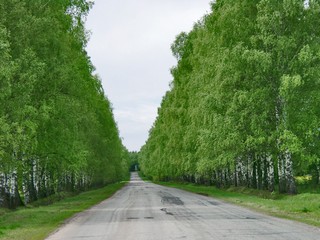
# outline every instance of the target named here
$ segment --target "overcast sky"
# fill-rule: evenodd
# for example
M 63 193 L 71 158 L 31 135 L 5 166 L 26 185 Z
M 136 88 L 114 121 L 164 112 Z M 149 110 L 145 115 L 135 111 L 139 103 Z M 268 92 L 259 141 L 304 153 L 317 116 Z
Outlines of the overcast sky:
M 156 118 L 158 108 L 165 93 L 168 89 L 171 81 L 170 68 L 176 64 L 176 59 L 172 56 L 170 47 L 176 36 L 183 31 L 190 31 L 194 23 L 200 19 L 205 14 L 210 12 L 210 0 L 97 0 L 87 19 L 86 28 L 92 32 L 87 49 L 89 55 L 96 68 L 96 73 L 101 77 L 104 90 L 112 104 L 115 117 L 124 145 L 131 151 L 138 151 L 147 139 L 149 130 Z

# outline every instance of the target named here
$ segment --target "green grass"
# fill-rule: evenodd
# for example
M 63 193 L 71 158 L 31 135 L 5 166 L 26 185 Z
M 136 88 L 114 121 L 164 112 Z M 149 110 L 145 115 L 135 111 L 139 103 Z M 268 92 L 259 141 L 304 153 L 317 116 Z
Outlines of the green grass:
M 33 204 L 36 206 L 30 206 L 21 208 L 14 210 L 0 209 L 0 239 L 9 240 L 15 239 L 16 240 L 37 240 L 44 239 L 50 233 L 60 226 L 65 220 L 71 217 L 75 214 L 84 210 L 92 206 L 113 195 L 118 190 L 125 185 L 125 181 L 121 183 L 111 184 L 105 187 L 98 189 L 81 193 L 75 196 L 65 196 L 66 198 L 46 206 L 40 205 L 52 202 L 52 198 Z
M 305 192 L 295 195 L 288 195 L 275 193 L 271 193 L 267 191 L 261 191 L 244 188 L 232 188 L 224 190 L 211 186 L 204 186 L 192 184 L 160 182 L 155 182 L 158 184 L 181 189 L 192 192 L 217 198 L 227 202 L 233 203 L 259 211 L 273 216 L 285 218 L 301 222 L 320 227 L 320 197 L 319 188 L 312 192 Z

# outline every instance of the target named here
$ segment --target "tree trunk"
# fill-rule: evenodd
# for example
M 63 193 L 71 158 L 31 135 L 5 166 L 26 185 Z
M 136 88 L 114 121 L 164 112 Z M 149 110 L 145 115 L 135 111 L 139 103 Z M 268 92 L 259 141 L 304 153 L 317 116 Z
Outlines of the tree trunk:
M 237 187 L 238 185 L 238 171 L 237 167 L 238 165 L 238 161 L 236 157 L 236 161 L 234 167 L 234 186 Z
M 272 160 L 272 158 L 271 154 L 268 154 L 266 157 L 267 164 L 268 170 L 267 178 L 268 184 L 268 190 L 271 192 L 273 192 L 275 187 L 275 179 L 274 164 Z
M 9 207 L 8 196 L 6 189 L 6 179 L 5 179 L 6 177 L 4 173 L 0 173 L 0 207 L 7 208 Z
M 255 189 L 257 188 L 257 164 L 255 160 L 256 159 L 253 159 L 252 172 L 251 187 Z
M 293 167 L 292 156 L 290 152 L 286 150 L 284 158 L 285 162 L 285 166 L 286 182 L 286 187 L 287 193 L 292 194 L 297 194 L 297 190 L 294 177 L 293 171 Z
M 247 187 L 250 187 L 250 166 L 249 161 L 250 163 L 250 155 L 247 156 L 246 172 L 246 183 Z
M 263 190 L 267 190 L 268 188 L 268 177 L 269 167 L 268 167 L 269 165 L 267 159 L 267 155 L 265 154 L 263 154 L 262 161 L 262 166 L 263 164 L 262 171 L 262 188 Z
M 279 192 L 282 193 L 286 193 L 286 177 L 285 170 L 284 157 L 281 153 L 278 160 L 278 174 L 279 180 L 278 178 L 279 186 Z
M 262 166 L 261 161 L 262 163 L 261 158 L 261 156 L 258 156 L 256 160 L 257 162 L 257 187 L 260 191 L 262 188 L 262 168 L 261 164 Z
M 37 191 L 35 185 L 36 187 L 36 174 L 37 170 L 35 161 L 31 160 L 30 161 L 30 166 L 28 166 L 29 170 L 25 175 L 24 178 L 24 184 L 26 187 L 25 198 L 25 202 L 27 203 L 32 202 L 37 200 Z
M 9 206 L 7 206 L 11 209 L 15 209 L 19 206 L 20 206 L 24 205 L 22 201 L 18 190 L 17 171 L 13 171 L 9 176 L 7 179 L 7 184 L 9 191 Z

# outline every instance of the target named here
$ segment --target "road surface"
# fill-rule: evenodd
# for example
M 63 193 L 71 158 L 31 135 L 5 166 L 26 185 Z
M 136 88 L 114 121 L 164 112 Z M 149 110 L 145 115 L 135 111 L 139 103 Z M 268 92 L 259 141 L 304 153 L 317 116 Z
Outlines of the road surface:
M 175 189 L 165 187 L 142 181 L 137 174 L 133 173 L 129 184 L 109 199 L 104 201 L 90 209 L 79 214 L 49 237 L 48 240 L 95 240 L 171 240 L 175 239 L 190 240 L 246 240 L 250 239 L 261 240 L 269 239 L 276 240 L 314 240 L 320 240 L 320 229 L 291 221 L 276 218 L 264 215 L 230 204 L 225 203 L 212 198 Z

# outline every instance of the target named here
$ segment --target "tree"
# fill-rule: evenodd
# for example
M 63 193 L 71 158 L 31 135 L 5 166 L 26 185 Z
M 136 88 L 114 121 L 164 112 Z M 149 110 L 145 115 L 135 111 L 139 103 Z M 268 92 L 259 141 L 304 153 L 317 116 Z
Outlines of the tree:
M 320 6 L 317 1 L 290 0 L 274 1 L 259 0 L 255 1 L 238 1 L 220 0 L 212 4 L 212 11 L 196 24 L 190 33 L 180 33 L 171 48 L 178 61 L 177 66 L 172 69 L 173 80 L 171 89 L 164 98 L 156 120 L 145 146 L 141 150 L 141 167 L 144 172 L 154 177 L 172 178 L 198 182 L 213 183 L 219 186 L 245 186 L 273 191 L 278 184 L 280 192 L 296 193 L 295 178 L 296 173 L 306 174 L 311 172 L 319 183 L 319 109 L 317 105 L 319 98 L 319 31 L 317 26 L 320 20 L 316 17 Z
M 105 96 L 99 78 L 93 75 L 94 68 L 85 50 L 88 37 L 84 25 L 84 19 L 93 3 L 84 0 L 36 1 L 0 0 L 1 15 L 0 20 L 0 78 L 1 82 L 0 87 L 0 124 L 0 206 L 13 208 L 62 191 L 82 191 L 93 186 L 100 186 L 127 177 L 128 165 L 127 151 L 122 144 L 109 101 Z

